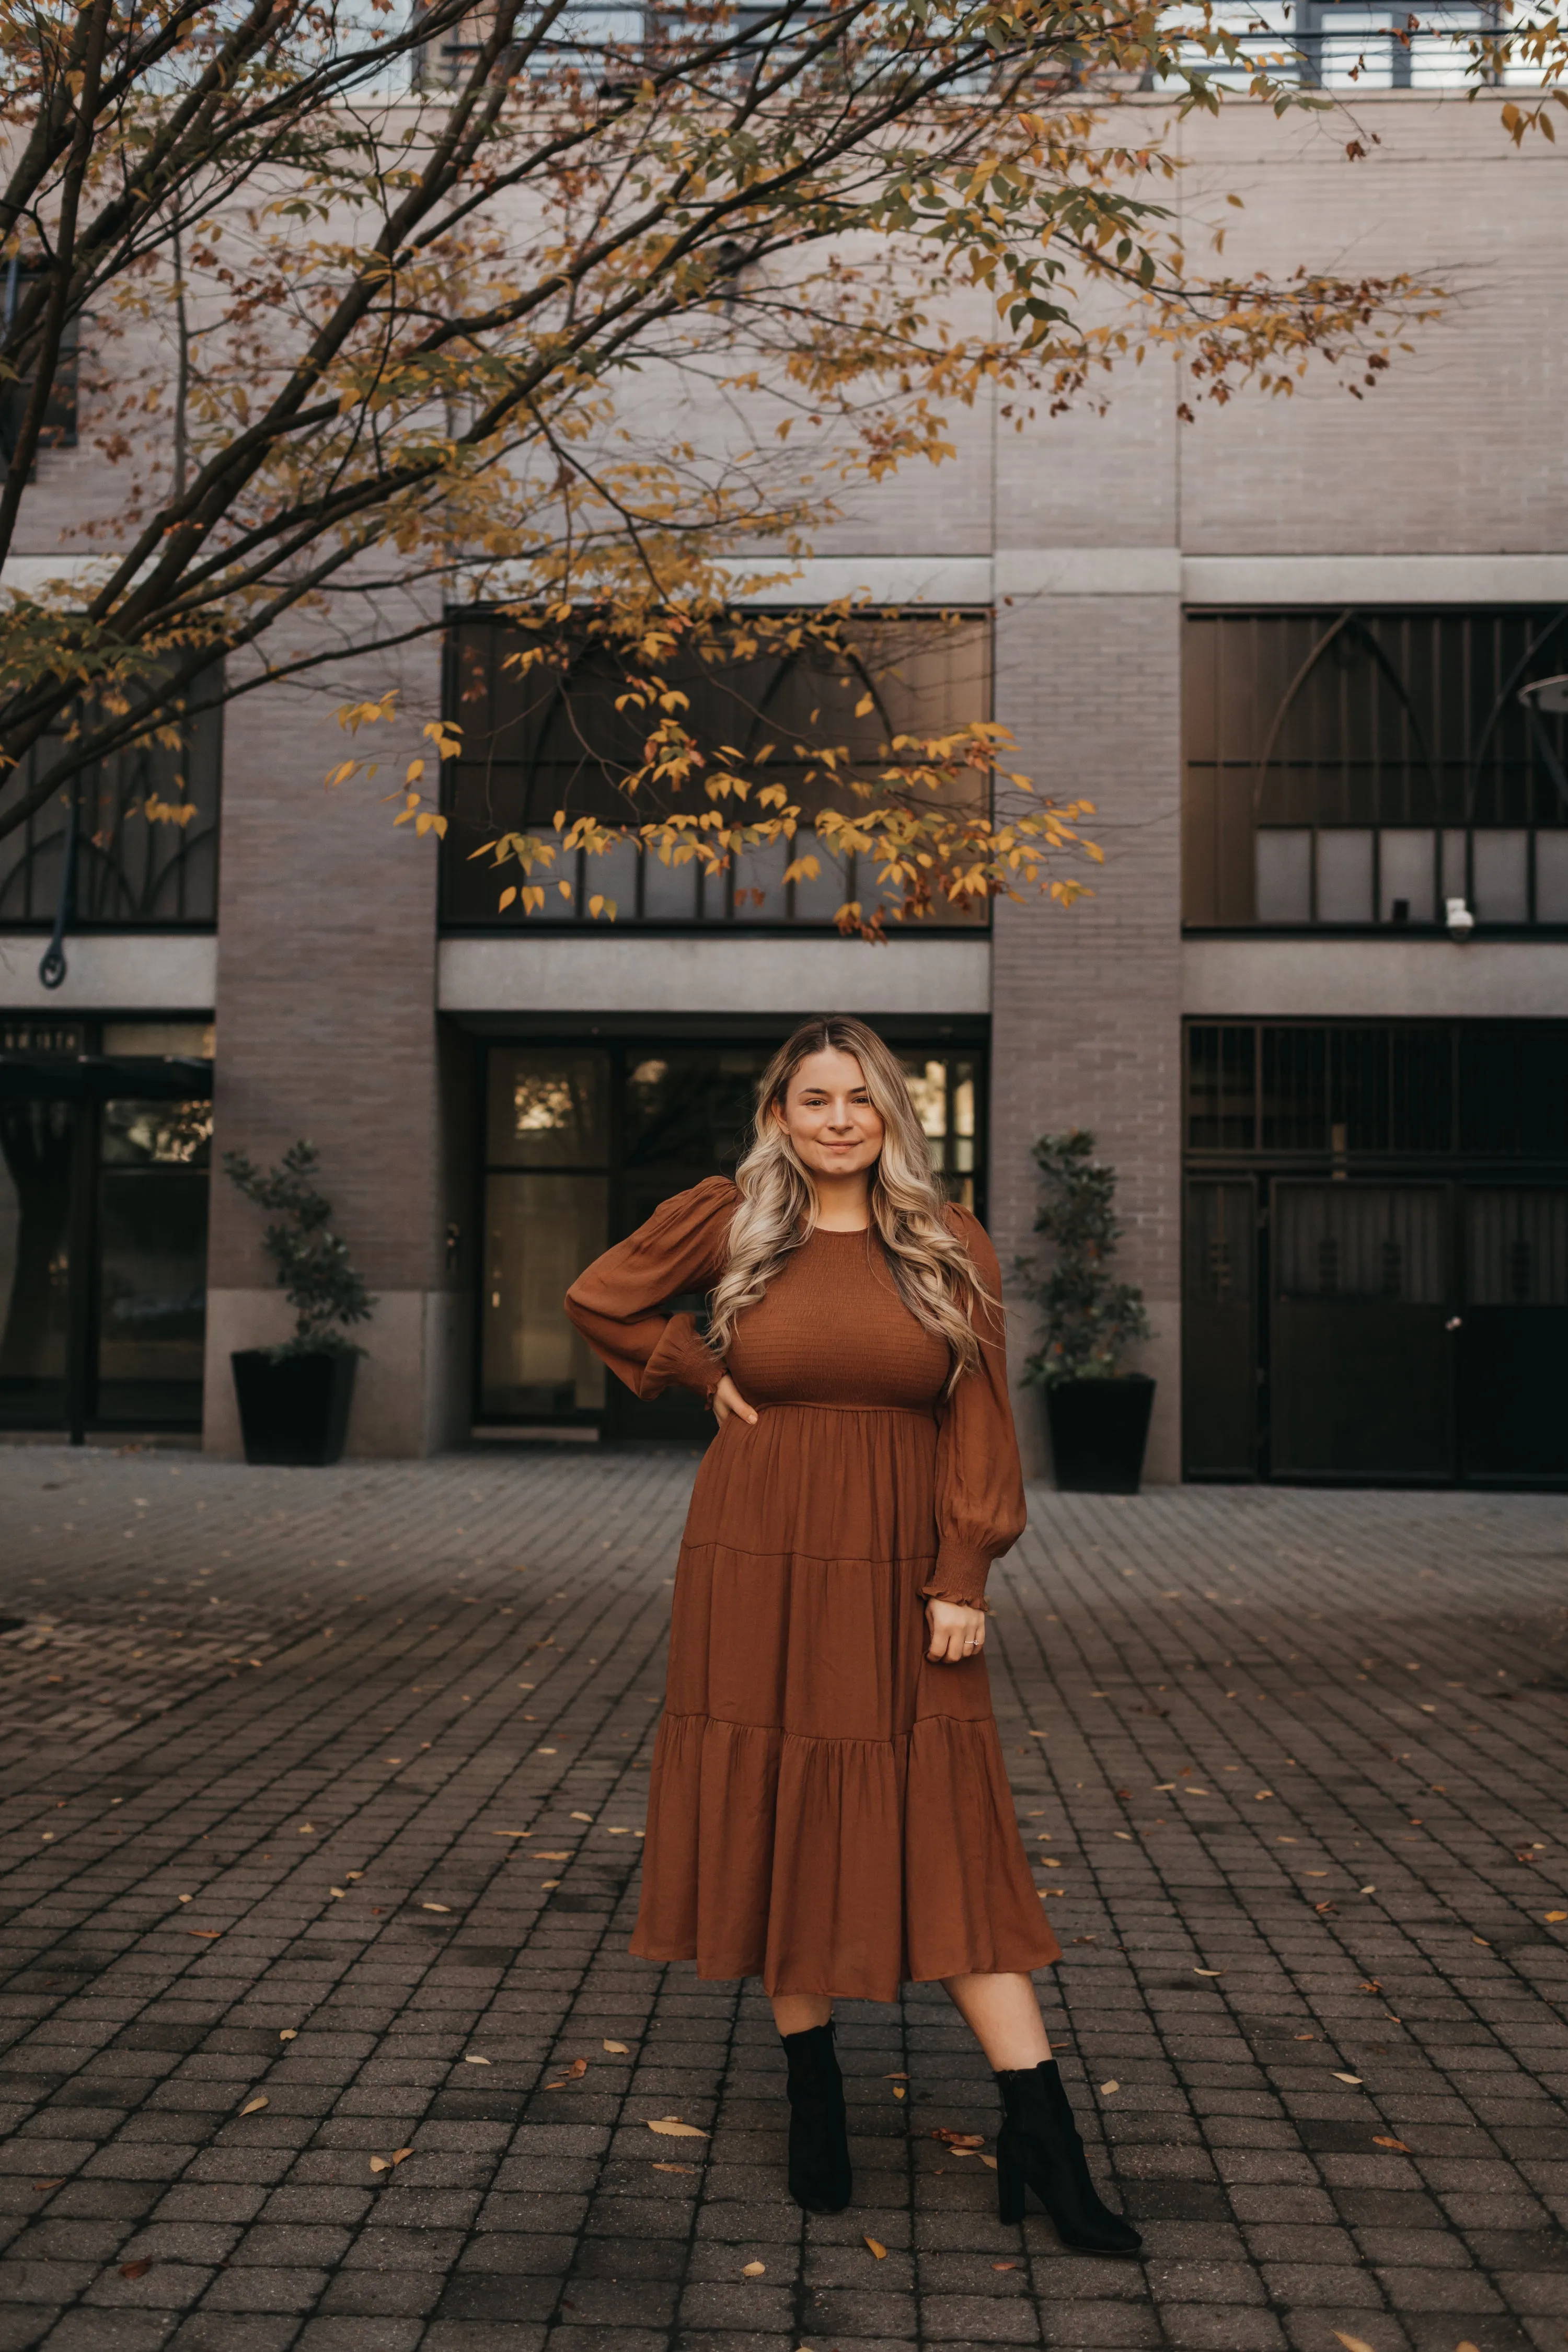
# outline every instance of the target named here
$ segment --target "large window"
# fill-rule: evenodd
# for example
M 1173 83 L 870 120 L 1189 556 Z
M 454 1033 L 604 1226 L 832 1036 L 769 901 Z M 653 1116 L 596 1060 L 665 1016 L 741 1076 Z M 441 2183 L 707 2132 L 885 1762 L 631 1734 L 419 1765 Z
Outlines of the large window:
M 65 895 L 69 929 L 209 927 L 216 923 L 222 752 L 222 708 L 194 711 L 177 725 L 174 742 L 148 741 L 86 768 L 37 809 L 24 825 L 0 838 L 0 926 L 53 925 Z M 13 793 L 27 791 L 59 755 L 62 739 L 51 733 L 25 755 L 11 784 Z M 153 820 L 147 814 L 149 801 L 191 809 L 184 824 Z M 193 706 L 208 700 L 208 688 L 199 680 L 190 692 Z
M 1487 611 L 1397 610 L 1189 614 L 1184 636 L 1184 919 L 1194 928 L 1433 927 L 1443 922 L 1448 900 L 1460 899 L 1483 927 L 1568 926 L 1568 720 L 1520 699 L 1521 688 L 1568 669 L 1568 609 L 1513 607 Z
M 605 855 L 576 854 L 548 871 L 545 908 L 529 916 L 499 906 L 504 885 L 522 879 L 515 865 L 500 871 L 473 853 L 501 832 L 531 830 L 549 838 L 557 810 L 623 827 L 709 806 L 690 792 L 663 800 L 626 793 L 623 780 L 643 762 L 647 721 L 616 705 L 626 681 L 612 655 L 590 646 L 563 671 L 519 670 L 512 658 L 533 640 L 488 614 L 453 625 L 447 643 L 447 712 L 463 730 L 464 752 L 444 775 L 449 828 L 442 856 L 442 917 L 448 927 L 539 928 L 589 922 L 592 896 L 614 900 L 617 923 L 826 926 L 847 898 L 877 899 L 876 868 L 858 874 L 855 858 L 835 859 L 806 822 L 795 838 L 747 852 L 721 875 L 704 876 L 696 861 L 666 862 L 628 837 Z M 894 735 L 933 736 L 990 716 L 990 625 L 982 615 L 868 622 L 857 630 L 857 656 L 847 661 L 810 644 L 725 667 L 671 667 L 671 683 L 690 698 L 685 723 L 704 746 L 731 748 L 742 768 L 782 785 L 808 817 L 827 802 L 825 785 L 812 777 L 815 747 L 847 746 L 862 774 L 875 771 L 882 748 Z M 943 905 L 922 929 L 984 926 L 984 902 L 961 908 Z M 815 856 L 816 877 L 783 880 L 791 860 Z
M 606 1373 L 563 1313 L 563 1294 L 577 1274 L 615 1238 L 635 1229 L 667 1198 L 716 1173 L 732 1171 L 752 1115 L 756 1084 L 773 1049 L 772 1043 L 626 1042 L 491 1047 L 486 1091 L 485 1255 L 480 1311 L 479 1420 L 483 1424 L 572 1424 L 625 1434 L 700 1436 L 712 1426 L 684 1394 L 638 1405 Z M 974 1050 L 934 1043 L 898 1046 L 911 1095 L 950 1198 L 983 1211 L 983 1075 Z M 670 1303 L 700 1309 L 696 1297 Z

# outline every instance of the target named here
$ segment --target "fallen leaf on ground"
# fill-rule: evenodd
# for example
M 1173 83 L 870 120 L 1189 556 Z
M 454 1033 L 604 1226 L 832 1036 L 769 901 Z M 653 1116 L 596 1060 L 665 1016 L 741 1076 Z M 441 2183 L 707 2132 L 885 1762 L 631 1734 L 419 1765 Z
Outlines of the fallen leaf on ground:
M 514 1830 L 502 1829 L 491 1831 L 492 1834 L 511 1838 L 523 1838 L 531 1837 L 532 1832 L 526 1830 Z
M 893 2095 L 898 2099 L 903 2099 L 907 2095 L 903 2085 L 894 2085 Z
M 1456 2347 L 1456 2352 L 1479 2352 L 1479 2348 L 1467 2338 Z
M 59 2179 L 42 2180 L 35 2180 L 31 2185 L 34 2192 L 42 2193 L 52 2190 L 66 2184 L 66 2176 Z
M 603 2040 L 602 2046 L 605 2051 L 616 2054 L 629 2054 L 629 2046 L 620 2041 Z
M 269 2103 L 268 2096 L 264 2095 L 256 2097 L 246 2104 L 238 2112 L 242 2116 L 250 2115 L 267 2107 Z
M 391 2159 L 372 2156 L 369 2160 L 370 2169 L 374 2173 L 380 2173 L 391 2169 Z
M 1119 2081 L 1113 2078 L 1101 2084 L 1099 2087 L 1101 2095 L 1109 2095 L 1117 2093 L 1121 2087 Z
M 1345 2352 L 1374 2352 L 1374 2348 L 1363 2339 L 1334 2329 L 1333 2333 L 1338 2343 L 1345 2348 Z
M 120 2276 L 133 2280 L 145 2276 L 153 2267 L 153 2259 L 144 2257 L 118 2266 Z
M 591 1823 L 595 1817 L 591 1814 L 584 1811 L 574 1811 L 570 1813 L 569 1818 L 573 1820 Z
M 420 1907 L 424 1910 L 436 1913 L 446 1914 L 449 1913 L 451 1906 L 437 1903 L 426 1901 L 421 1903 Z
M 982 2153 L 980 2157 L 981 2161 L 987 2168 L 997 2169 L 997 2158 L 993 2155 Z
M 568 1860 L 572 1858 L 570 1850 L 557 1851 L 539 1850 L 536 1858 L 553 1862 Z
M 578 2057 L 571 2062 L 565 2069 L 563 2080 L 579 2080 L 586 2074 L 589 2061 L 584 2057 Z
M 1113 1832 L 1113 1837 L 1129 1842 L 1134 1842 L 1131 1833 L 1122 1832 Z
M 906 2082 L 910 2079 L 906 2071 L 898 2070 L 886 2074 L 883 2079 L 897 2082 Z
M 1226 1970 L 1220 1969 L 1199 1968 L 1194 1968 L 1192 1972 L 1206 1978 L 1217 1978 L 1223 1976 Z
M 1314 1905 L 1315 1912 L 1321 1915 L 1337 1914 L 1337 1906 L 1331 1900 L 1326 1900 Z
M 346 1889 L 335 1886 L 329 1888 L 330 1896 L 336 1899 L 346 1899 Z
M 223 1931 L 214 1930 L 191 1929 L 186 1931 L 188 1935 L 202 1939 L 217 1939 Z
M 887 2258 L 888 2249 L 879 2242 L 869 2236 L 866 2236 L 863 2242 L 875 2258 L 879 2261 Z
M 765 2274 L 765 2266 L 761 2261 L 753 2261 L 742 2266 L 742 2275 L 748 2277 L 757 2277 Z
M 554 1747 L 540 1747 L 535 1751 L 538 1755 L 548 1756 L 552 1756 L 558 1752 Z
M 1473 1944 L 1485 1948 L 1490 1948 L 1489 1939 L 1473 1936 L 1472 1940 Z
M 1008 2261 L 1005 2262 L 993 2263 L 993 2269 L 996 2272 L 1010 2272 L 1020 2266 L 1016 2262 Z
M 559 1878 L 552 1878 L 541 1882 L 542 1888 L 548 1890 L 558 1888 L 562 1883 Z
M 1389 2136 L 1373 2136 L 1373 2144 L 1379 2147 L 1409 2154 L 1415 2152 L 1399 2138 Z
M 1553 1910 L 1543 1915 L 1545 1921 L 1553 1924 L 1568 1921 L 1568 1911 Z
M 1342 2083 L 1353 2085 L 1359 2085 L 1363 2079 L 1352 2074 L 1335 2072 L 1334 2078 Z
M 298 2029 L 281 2029 L 279 2037 L 280 2041 L 289 2042 L 298 2037 Z
M 631 1833 L 629 1825 L 609 1825 L 606 1833 L 614 1835 L 627 1834 Z
M 980 2148 L 984 2144 L 984 2134 L 962 2134 L 953 2128 L 939 2126 L 931 2128 L 931 2137 L 956 2150 L 971 2150 Z
M 493 2062 L 479 2053 L 465 2053 L 464 2063 L 489 2066 Z
M 668 2174 L 692 2175 L 697 2168 L 669 2161 L 654 2160 L 652 2168 Z
M 391 2160 L 394 2167 L 411 2157 L 415 2151 L 412 2147 L 405 2147 L 395 2151 Z
M 658 2134 L 668 2137 L 703 2137 L 709 2136 L 707 2132 L 672 2116 L 649 2121 L 647 2127 Z

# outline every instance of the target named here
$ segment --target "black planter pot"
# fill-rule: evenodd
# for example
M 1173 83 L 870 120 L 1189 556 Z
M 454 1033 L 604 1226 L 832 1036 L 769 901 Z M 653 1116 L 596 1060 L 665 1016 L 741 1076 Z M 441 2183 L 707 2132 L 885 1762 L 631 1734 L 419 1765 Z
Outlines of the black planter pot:
M 1062 1491 L 1131 1495 L 1139 1491 L 1156 1382 L 1144 1373 L 1058 1382 L 1044 1391 L 1057 1488 Z
M 357 1357 L 346 1351 L 271 1359 L 264 1349 L 233 1352 L 231 1357 L 246 1461 L 252 1465 L 323 1466 L 341 1460 L 345 1443 Z

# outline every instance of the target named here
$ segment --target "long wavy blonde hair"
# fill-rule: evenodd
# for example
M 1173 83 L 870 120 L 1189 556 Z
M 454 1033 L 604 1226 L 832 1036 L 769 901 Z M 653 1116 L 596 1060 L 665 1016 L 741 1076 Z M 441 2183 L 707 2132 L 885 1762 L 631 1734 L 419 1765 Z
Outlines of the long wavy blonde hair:
M 721 1357 L 728 1348 L 739 1315 L 760 1301 L 772 1279 L 813 1231 L 818 1212 L 816 1187 L 778 1118 L 796 1070 L 807 1057 L 835 1049 L 858 1061 L 868 1095 L 884 1122 L 884 1142 L 869 1182 L 869 1210 L 898 1291 L 915 1319 L 952 1350 L 952 1384 L 981 1363 L 973 1317 L 999 1309 L 965 1246 L 945 1223 L 943 1199 L 932 1172 L 929 1147 L 897 1057 L 869 1026 L 851 1017 L 831 1017 L 805 1023 L 776 1053 L 759 1083 L 752 1139 L 737 1168 L 735 1181 L 742 1197 L 729 1231 L 727 1265 L 712 1297 L 707 1344 Z

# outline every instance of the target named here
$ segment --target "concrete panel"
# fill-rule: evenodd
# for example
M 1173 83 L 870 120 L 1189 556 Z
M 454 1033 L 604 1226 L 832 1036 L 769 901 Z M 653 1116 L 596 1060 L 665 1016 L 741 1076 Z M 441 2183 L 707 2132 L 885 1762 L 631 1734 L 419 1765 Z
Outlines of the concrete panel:
M 1183 593 L 1186 603 L 1216 604 L 1477 604 L 1568 602 L 1568 554 L 1363 554 L 1186 555 L 1181 564 Z
M 837 1010 L 861 1013 L 984 1014 L 990 1003 L 990 943 L 985 938 L 894 940 L 883 947 L 834 938 L 657 937 L 599 929 L 580 937 L 517 936 L 502 939 L 449 939 L 439 943 L 438 999 L 442 1012 L 580 1015 L 585 1013 L 802 1014 Z
M 47 939 L 37 932 L 0 934 L 0 1005 L 9 1011 L 56 1014 L 150 1012 L 207 1013 L 214 1007 L 216 993 L 217 940 L 214 934 L 95 934 L 67 939 L 68 974 L 58 990 L 45 989 L 37 974 Z
M 1184 1013 L 1219 1017 L 1568 1018 L 1568 943 L 1559 940 L 1506 941 L 1376 939 L 1186 939 L 1181 950 L 1181 999 Z

